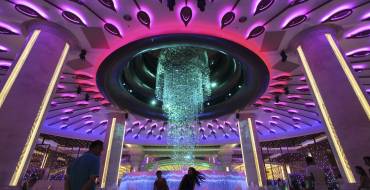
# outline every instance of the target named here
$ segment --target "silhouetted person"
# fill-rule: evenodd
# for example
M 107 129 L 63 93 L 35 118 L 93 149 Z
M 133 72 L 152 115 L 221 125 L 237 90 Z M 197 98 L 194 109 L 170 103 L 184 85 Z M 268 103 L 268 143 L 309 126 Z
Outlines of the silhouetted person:
M 370 156 L 366 156 L 364 157 L 363 158 L 363 159 L 365 163 L 367 166 L 370 167 Z M 369 168 L 368 169 L 369 174 L 368 172 L 369 176 L 370 174 L 370 168 Z
M 95 140 L 97 141 L 92 142 L 89 147 L 89 151 L 85 153 L 74 161 L 72 163 L 67 169 L 67 173 L 65 185 L 65 190 L 95 190 L 95 186 L 98 182 L 97 181 L 99 176 L 100 160 L 100 156 L 103 149 L 103 142 L 99 140 Z
M 166 179 L 162 177 L 162 171 L 157 171 L 156 174 L 157 178 L 155 182 L 154 181 L 154 186 L 153 190 L 169 190 L 169 187 L 168 187 Z
M 321 169 L 316 165 L 314 160 L 313 157 L 306 157 L 306 160 L 307 166 L 305 170 L 306 187 L 309 190 L 321 190 L 328 189 L 326 182 L 326 178 L 324 173 L 322 169 Z
M 355 166 L 356 172 L 360 177 L 359 185 L 358 190 L 370 190 L 370 180 L 368 176 L 363 168 L 359 166 Z
M 192 167 L 191 166 L 188 170 L 188 174 L 184 175 L 184 176 L 181 181 L 179 188 L 179 190 L 194 190 L 195 188 L 195 184 L 199 185 L 198 186 L 205 180 L 205 176 L 194 168 Z

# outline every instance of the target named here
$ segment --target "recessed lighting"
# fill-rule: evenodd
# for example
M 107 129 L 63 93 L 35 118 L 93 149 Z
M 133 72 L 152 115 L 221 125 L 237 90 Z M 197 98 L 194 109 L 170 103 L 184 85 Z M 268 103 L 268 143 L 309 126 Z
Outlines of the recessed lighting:
M 150 104 L 154 106 L 155 104 L 156 106 L 157 102 L 154 98 L 153 100 L 151 100 Z
M 217 86 L 217 82 L 211 82 L 211 88 L 215 88 Z

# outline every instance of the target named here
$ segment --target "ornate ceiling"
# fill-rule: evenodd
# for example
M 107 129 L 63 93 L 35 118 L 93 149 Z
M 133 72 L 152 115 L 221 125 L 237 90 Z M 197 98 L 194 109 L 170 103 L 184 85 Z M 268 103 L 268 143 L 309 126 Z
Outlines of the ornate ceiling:
M 104 138 L 108 113 L 112 106 L 97 89 L 95 77 L 98 67 L 111 52 L 128 43 L 142 38 L 160 34 L 179 33 L 193 33 L 211 35 L 238 42 L 257 53 L 268 65 L 271 74 L 269 88 L 261 98 L 248 108 L 256 112 L 256 124 L 260 139 L 267 140 L 285 138 L 323 131 L 319 115 L 296 54 L 288 50 L 290 40 L 298 33 L 307 28 L 321 24 L 333 24 L 342 27 L 339 42 L 369 98 L 370 90 L 370 23 L 370 2 L 366 0 L 244 0 L 205 0 L 205 6 L 201 6 L 203 1 L 189 0 L 176 0 L 174 7 L 167 7 L 167 0 L 86 0 L 5 0 L 0 2 L 0 81 L 3 82 L 7 76 L 7 71 L 21 49 L 25 38 L 22 32 L 22 23 L 35 18 L 57 23 L 68 29 L 77 37 L 79 46 L 71 51 L 65 66 L 43 127 L 43 133 L 83 139 Z M 164 134 L 167 128 L 162 121 L 152 120 L 135 115 L 130 115 L 127 122 L 126 133 L 126 142 L 144 144 L 165 144 Z M 205 144 L 218 144 L 238 142 L 239 138 L 236 123 L 235 116 L 232 114 L 212 120 L 202 121 L 200 126 L 195 126 L 195 130 L 200 130 L 200 143 Z

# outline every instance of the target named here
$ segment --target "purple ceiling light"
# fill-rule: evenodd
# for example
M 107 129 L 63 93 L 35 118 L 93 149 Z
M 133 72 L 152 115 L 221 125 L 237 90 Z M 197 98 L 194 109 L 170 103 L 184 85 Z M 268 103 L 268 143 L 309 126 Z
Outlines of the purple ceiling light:
M 0 68 L 3 69 L 9 69 L 12 64 L 12 62 L 8 60 L 0 60 Z
M 285 25 L 284 23 L 283 29 L 291 28 L 301 24 L 305 21 L 307 20 L 307 16 L 305 15 L 301 15 L 297 16 L 292 19 L 288 20 L 288 21 Z
M 362 72 L 363 70 L 368 69 L 366 64 L 358 64 L 354 65 L 353 63 L 352 67 L 355 72 Z
M 358 28 L 348 33 L 346 36 L 347 39 L 362 38 L 369 37 L 370 35 L 370 25 L 366 25 L 366 26 Z
M 12 27 L 12 26 L 2 23 L 0 23 L 0 34 L 15 35 L 19 35 L 19 32 Z
M 354 50 L 351 51 L 346 53 L 346 56 L 349 57 L 356 58 L 360 57 L 364 57 L 370 55 L 370 47 L 363 47 L 365 48 L 361 48 Z
M 370 12 L 366 13 L 362 18 L 361 21 L 370 21 Z
M 151 20 L 149 14 L 148 15 L 147 11 L 142 10 L 141 6 L 140 5 L 137 0 L 133 0 L 133 1 L 135 4 L 138 10 L 136 14 L 138 21 L 149 29 L 150 29 Z
M 21 13 L 27 16 L 34 18 L 40 18 L 44 19 L 44 17 L 39 13 L 37 11 L 30 7 L 22 4 L 16 4 L 15 7 L 16 10 Z
M 104 25 L 104 29 L 111 34 L 116 35 L 114 36 L 122 37 L 120 32 L 117 27 L 110 23 L 105 23 Z
M 0 45 L 0 53 L 3 52 L 8 52 L 8 48 L 5 47 Z
M 228 9 L 229 8 L 224 9 L 223 13 L 220 14 L 222 15 L 221 22 L 221 29 L 222 29 L 227 26 L 231 24 L 235 19 L 236 15 L 235 13 L 235 9 L 240 2 L 240 0 L 236 0 L 233 6 L 232 6 L 231 10 Z M 230 10 L 228 11 L 226 10 Z
M 309 0 L 294 0 L 290 2 L 289 6 L 292 7 L 303 3 Z
M 62 124 L 62 126 L 61 124 L 59 128 L 62 129 L 62 130 L 67 128 L 68 126 L 68 124 Z
M 344 19 L 345 18 L 351 15 L 353 11 L 350 7 L 352 7 L 349 5 L 345 5 L 338 7 L 330 12 L 321 19 L 321 22 L 325 23 L 326 22 L 333 22 Z
M 63 18 L 67 19 L 66 20 L 75 24 L 86 26 L 86 25 L 79 16 L 76 16 L 78 15 L 74 13 L 69 11 L 63 11 L 62 14 Z
M 315 103 L 313 102 L 308 102 L 304 104 L 306 105 L 304 106 L 309 107 L 315 107 Z
M 286 97 L 290 100 L 295 101 L 301 99 L 301 96 L 299 95 L 289 95 Z
M 260 0 L 260 1 L 257 6 L 255 10 L 254 15 L 258 15 L 257 14 L 262 12 L 268 9 L 274 2 L 274 0 Z
M 99 0 L 100 3 L 105 6 L 109 8 L 114 11 L 116 11 L 114 2 L 111 0 Z
M 235 13 L 232 11 L 230 11 L 225 14 L 223 16 L 221 20 L 221 29 L 222 29 L 227 26 L 231 24 L 234 21 L 235 17 Z
M 252 29 L 250 33 L 248 35 L 247 39 L 249 39 L 254 38 L 260 36 L 263 32 L 264 34 L 265 28 L 265 27 L 261 25 L 259 26 L 258 26 Z
M 288 113 L 293 114 L 297 114 L 298 112 L 298 111 L 294 109 L 290 109 L 289 108 Z

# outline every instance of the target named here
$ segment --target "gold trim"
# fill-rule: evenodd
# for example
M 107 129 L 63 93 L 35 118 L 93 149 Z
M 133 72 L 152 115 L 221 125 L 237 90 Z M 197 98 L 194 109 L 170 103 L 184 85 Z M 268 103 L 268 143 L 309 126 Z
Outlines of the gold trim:
M 42 102 L 29 134 L 24 148 L 23 149 L 18 162 L 16 168 L 10 181 L 9 186 L 17 186 L 21 177 L 23 170 L 25 169 L 26 163 L 31 152 L 31 150 L 39 132 L 40 126 L 42 122 L 51 97 L 59 77 L 59 75 L 66 57 L 69 50 L 69 45 L 70 44 L 66 43 L 55 70 L 53 74 Z
M 4 86 L 0 93 L 0 108 L 1 108 L 7 96 L 15 81 L 25 62 L 29 55 L 29 54 L 33 47 L 41 31 L 40 30 L 36 30 L 32 33 L 31 37 L 22 53 L 19 58 Z
M 246 180 L 247 187 L 249 185 L 248 183 L 247 168 L 245 161 L 245 156 L 243 146 L 244 142 L 243 144 L 242 141 L 243 143 L 242 138 L 241 128 L 240 121 L 238 121 L 239 129 L 238 127 L 239 132 L 239 136 L 240 140 L 241 149 L 243 161 L 243 165 L 245 166 L 244 171 L 245 176 Z
M 300 45 L 297 49 L 299 55 L 303 65 L 309 82 L 316 99 L 327 128 L 331 139 L 334 145 L 334 147 L 338 155 L 340 163 L 345 173 L 346 178 L 349 183 L 355 183 L 356 181 L 345 154 L 341 145 L 333 124 L 330 117 L 323 99 L 319 90 L 316 82 L 308 63 L 301 46 Z
M 101 188 L 105 188 L 106 186 L 106 182 L 108 173 L 108 169 L 110 160 L 111 151 L 113 140 L 114 133 L 116 125 L 116 118 L 113 118 L 112 120 L 110 133 L 109 134 L 109 138 L 108 143 L 106 156 L 104 166 L 103 174 L 102 179 Z
M 257 175 L 258 183 L 259 187 L 263 187 L 262 179 L 261 174 L 259 162 L 258 157 L 256 146 L 256 144 L 254 134 L 252 122 L 252 119 L 250 118 L 248 118 L 248 123 L 250 135 L 250 137 L 252 148 L 255 164 Z
M 354 76 L 346 62 L 342 54 L 336 44 L 333 38 L 330 34 L 325 34 L 325 36 L 329 43 L 334 53 L 350 83 L 355 93 L 369 120 L 370 120 L 370 106 L 362 90 L 356 80 Z

